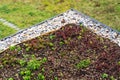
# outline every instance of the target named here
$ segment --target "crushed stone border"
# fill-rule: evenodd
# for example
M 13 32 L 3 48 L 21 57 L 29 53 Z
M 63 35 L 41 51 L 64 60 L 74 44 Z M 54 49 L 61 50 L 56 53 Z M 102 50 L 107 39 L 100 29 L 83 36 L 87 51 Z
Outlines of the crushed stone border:
M 58 15 L 54 17 L 40 23 L 25 29 L 20 31 L 13 35 L 5 38 L 1 40 L 0 41 L 0 52 L 1 52 L 7 49 L 11 46 L 16 45 L 25 41 L 32 39 L 48 32 L 54 31 L 57 30 L 63 26 L 70 23 L 81 24 L 95 33 L 96 33 L 96 34 L 109 39 L 113 42 L 119 45 L 120 47 L 120 32 L 117 31 L 113 29 L 108 26 L 107 26 L 92 18 L 82 13 L 77 11 L 78 10 L 71 9 L 69 10 L 64 13 Z

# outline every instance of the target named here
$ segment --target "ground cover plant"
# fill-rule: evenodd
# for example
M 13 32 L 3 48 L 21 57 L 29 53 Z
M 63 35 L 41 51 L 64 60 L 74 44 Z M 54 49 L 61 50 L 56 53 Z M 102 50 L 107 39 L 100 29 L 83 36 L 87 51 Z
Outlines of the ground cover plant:
M 14 29 L 7 26 L 0 22 L 0 39 L 1 39 L 6 36 L 10 36 L 10 35 L 15 33 L 17 31 L 15 30 Z
M 99 0 L 101 1 L 93 0 L 60 0 L 0 0 L 0 18 L 3 18 L 8 21 L 16 25 L 20 28 L 22 29 L 27 28 L 30 26 L 35 25 L 35 24 L 52 17 L 58 14 L 62 13 L 71 8 L 73 8 L 90 16 L 111 27 L 115 29 L 120 31 L 120 22 L 119 24 L 120 18 L 120 0 Z M 7 31 L 6 32 L 7 34 Z
M 81 25 L 72 24 L 68 24 L 64 26 L 62 26 L 59 30 L 52 32 L 48 33 L 28 41 L 22 43 L 15 46 L 11 46 L 8 50 L 5 51 L 0 54 L 0 79 L 3 80 L 115 80 L 119 80 L 120 78 L 120 48 L 117 44 L 113 43 L 109 40 L 101 37 L 92 32 Z

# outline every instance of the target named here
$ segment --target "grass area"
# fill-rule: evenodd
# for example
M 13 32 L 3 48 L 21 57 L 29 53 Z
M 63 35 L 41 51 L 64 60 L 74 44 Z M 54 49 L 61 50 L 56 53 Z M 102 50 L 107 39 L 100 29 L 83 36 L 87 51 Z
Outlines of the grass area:
M 73 8 L 86 14 L 92 17 L 109 26 L 120 31 L 120 22 L 119 24 L 120 18 L 120 0 L 100 0 L 99 2 L 96 0 L 89 0 L 91 1 L 85 0 L 0 0 L 0 18 L 4 18 L 9 21 L 15 24 L 20 28 L 23 29 L 40 22 L 54 16 L 67 10 L 71 8 Z
M 13 29 L 9 27 L 4 25 L 1 23 L 0 24 L 0 39 L 1 39 L 6 36 L 9 36 L 10 34 L 14 34 L 16 31 Z M 6 31 L 7 31 L 7 32 L 6 33 Z

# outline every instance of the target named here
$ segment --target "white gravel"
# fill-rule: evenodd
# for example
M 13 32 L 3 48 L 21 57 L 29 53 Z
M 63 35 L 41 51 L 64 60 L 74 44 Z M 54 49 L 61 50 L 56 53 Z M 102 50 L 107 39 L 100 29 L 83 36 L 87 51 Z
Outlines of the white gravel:
M 39 36 L 42 34 L 52 31 L 59 29 L 60 27 L 65 25 L 66 24 L 73 23 L 78 24 L 82 24 L 86 27 L 88 28 L 95 33 L 102 36 L 103 37 L 110 39 L 111 41 L 119 45 L 120 47 L 120 32 L 118 32 L 115 30 L 114 30 L 107 26 L 99 22 L 94 19 L 90 18 L 90 17 L 83 14 L 73 9 L 69 10 L 62 14 L 56 16 L 40 23 L 31 27 L 18 32 L 19 33 L 17 33 L 13 35 L 8 37 L 1 40 L 0 41 L 0 50 L 1 52 L 5 50 L 11 46 L 11 45 L 15 45 L 24 42 L 22 41 L 26 41 Z M 63 19 L 65 20 L 65 23 L 62 23 Z

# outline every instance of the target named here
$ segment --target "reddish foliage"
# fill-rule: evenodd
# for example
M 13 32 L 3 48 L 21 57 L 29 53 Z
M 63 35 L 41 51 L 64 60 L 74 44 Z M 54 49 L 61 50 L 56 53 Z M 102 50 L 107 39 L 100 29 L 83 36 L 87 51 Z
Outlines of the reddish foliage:
M 78 26 L 74 24 L 69 24 L 67 25 L 63 28 L 60 30 L 56 32 L 56 36 L 59 37 L 64 38 L 62 39 L 67 39 L 69 37 L 74 37 L 78 35 L 79 35 L 80 30 L 81 30 L 80 26 Z

